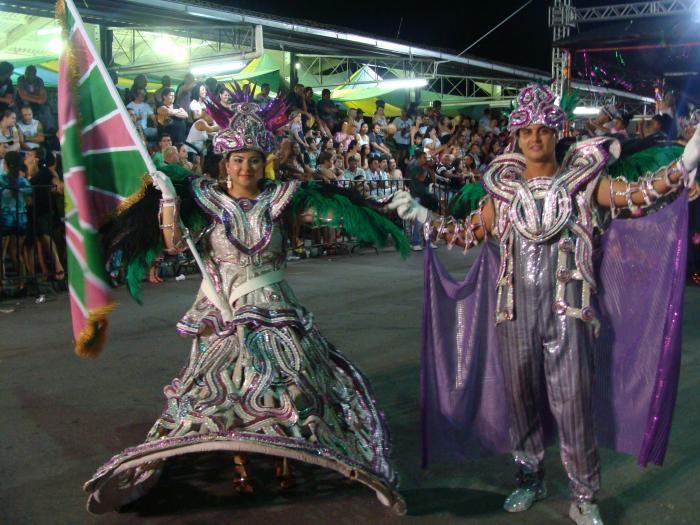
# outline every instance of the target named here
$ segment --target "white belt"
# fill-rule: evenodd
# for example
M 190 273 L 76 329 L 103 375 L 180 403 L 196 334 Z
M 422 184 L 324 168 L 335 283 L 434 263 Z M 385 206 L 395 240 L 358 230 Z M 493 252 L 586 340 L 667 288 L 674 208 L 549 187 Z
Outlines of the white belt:
M 276 270 L 278 271 L 267 272 L 250 279 L 233 289 L 229 297 L 229 304 L 233 305 L 234 302 L 243 296 L 261 288 L 280 282 L 284 280 L 284 270 Z

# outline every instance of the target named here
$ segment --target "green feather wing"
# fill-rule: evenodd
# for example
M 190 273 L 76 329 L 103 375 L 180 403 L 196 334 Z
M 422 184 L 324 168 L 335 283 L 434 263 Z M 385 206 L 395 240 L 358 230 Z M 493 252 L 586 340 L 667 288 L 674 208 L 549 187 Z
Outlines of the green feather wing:
M 624 176 L 628 181 L 632 182 L 637 180 L 646 173 L 653 172 L 679 158 L 683 152 L 683 146 L 679 145 L 668 145 L 664 146 L 656 146 L 648 148 L 620 159 L 616 162 L 607 168 L 607 173 L 613 177 Z
M 331 224 L 343 227 L 347 233 L 362 242 L 371 244 L 376 247 L 385 247 L 388 236 L 392 238 L 397 249 L 403 258 L 408 256 L 410 245 L 403 231 L 365 200 L 356 192 L 339 188 L 329 184 L 312 181 L 302 183 L 293 196 L 290 206 L 293 213 L 300 213 L 306 209 L 313 209 L 320 217 L 333 217 Z
M 478 208 L 479 203 L 487 194 L 483 187 L 479 182 L 465 184 L 455 196 L 450 201 L 448 205 L 448 214 L 457 219 L 465 219 L 470 213 Z

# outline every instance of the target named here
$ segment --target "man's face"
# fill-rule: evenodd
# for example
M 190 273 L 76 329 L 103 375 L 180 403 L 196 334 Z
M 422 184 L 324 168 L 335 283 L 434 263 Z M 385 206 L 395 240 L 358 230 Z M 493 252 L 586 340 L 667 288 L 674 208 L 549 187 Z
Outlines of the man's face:
M 379 124 L 375 124 L 373 127 L 373 130 L 375 134 L 378 134 L 380 132 L 380 128 Z
M 428 158 L 427 160 L 427 155 L 422 155 L 418 157 L 417 156 L 416 162 L 418 166 L 423 167 L 427 164 Z
M 159 143 L 161 151 L 164 151 L 167 147 L 172 146 L 172 141 L 171 137 L 163 137 Z
M 141 89 L 137 89 L 135 93 L 134 98 L 136 103 L 141 103 L 144 101 L 145 97 L 145 90 Z
M 552 128 L 539 124 L 533 124 L 518 130 L 518 143 L 527 161 L 536 162 L 544 162 L 554 160 L 557 137 L 556 131 Z
M 387 171 L 388 167 L 388 163 L 386 159 L 382 159 L 379 165 L 381 170 L 383 171 Z
M 378 159 L 374 159 L 370 162 L 369 166 L 371 171 L 375 172 L 379 170 L 378 169 L 379 164 L 377 160 Z
M 265 96 L 269 95 L 270 91 L 270 86 L 263 86 L 261 90 L 261 94 Z
M 33 119 L 33 113 L 31 108 L 22 108 L 21 113 L 23 123 L 27 124 L 31 124 L 31 123 Z
M 33 67 L 27 67 L 25 70 L 25 77 L 29 82 L 33 82 L 36 77 L 36 69 Z
M 298 95 L 302 95 L 304 86 L 300 84 L 297 84 L 294 89 L 294 92 Z
M 348 160 L 348 166 L 350 171 L 356 171 L 358 164 L 357 159 L 354 157 L 350 157 Z

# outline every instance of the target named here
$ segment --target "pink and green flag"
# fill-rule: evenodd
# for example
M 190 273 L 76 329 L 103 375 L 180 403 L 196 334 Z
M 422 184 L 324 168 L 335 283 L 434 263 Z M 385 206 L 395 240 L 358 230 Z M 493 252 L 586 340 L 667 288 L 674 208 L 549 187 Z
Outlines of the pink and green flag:
M 107 325 L 107 317 L 113 306 L 98 229 L 124 200 L 141 189 L 143 176 L 154 170 L 150 157 L 137 135 L 122 101 L 111 80 L 106 68 L 94 47 L 72 0 L 57 0 L 56 15 L 63 26 L 66 46 L 59 63 L 59 135 L 64 166 L 66 238 L 68 251 L 68 278 L 73 331 L 76 351 L 82 357 L 96 356 L 104 343 Z

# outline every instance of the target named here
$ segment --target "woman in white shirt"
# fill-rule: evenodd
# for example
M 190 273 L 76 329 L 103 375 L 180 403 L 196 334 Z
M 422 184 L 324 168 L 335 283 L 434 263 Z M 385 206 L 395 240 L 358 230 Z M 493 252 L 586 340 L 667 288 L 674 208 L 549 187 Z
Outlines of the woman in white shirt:
M 368 133 L 368 125 L 365 121 L 360 125 L 359 132 L 356 134 L 355 139 L 361 150 L 363 145 L 367 145 L 370 143 Z
M 219 126 L 214 123 L 209 113 L 203 112 L 200 118 L 194 122 L 189 131 L 185 142 L 189 151 L 204 156 L 205 154 L 205 146 L 208 139 L 215 133 L 219 131 Z
M 190 117 L 192 121 L 196 121 L 201 118 L 204 111 L 205 107 L 204 101 L 207 95 L 206 84 L 198 84 L 193 88 L 192 95 L 192 99 L 190 103 L 189 109 L 190 113 Z

